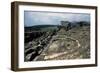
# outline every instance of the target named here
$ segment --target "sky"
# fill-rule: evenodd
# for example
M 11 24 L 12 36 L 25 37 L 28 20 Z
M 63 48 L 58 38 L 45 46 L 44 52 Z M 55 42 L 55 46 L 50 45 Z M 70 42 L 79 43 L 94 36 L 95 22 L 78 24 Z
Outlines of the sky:
M 90 14 L 80 13 L 69 13 L 65 12 L 67 13 L 63 12 L 47 12 L 41 11 L 43 12 L 35 11 L 24 11 L 24 25 L 25 27 L 37 25 L 48 25 L 52 24 L 53 25 L 60 25 L 60 21 L 71 21 L 69 22 L 76 21 L 86 21 L 90 22 Z

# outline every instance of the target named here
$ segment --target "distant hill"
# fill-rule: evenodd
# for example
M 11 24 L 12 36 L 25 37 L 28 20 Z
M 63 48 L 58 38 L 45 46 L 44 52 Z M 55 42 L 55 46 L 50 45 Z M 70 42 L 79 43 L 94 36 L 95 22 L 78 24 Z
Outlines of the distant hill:
M 44 25 L 34 25 L 34 26 L 25 27 L 25 32 L 31 32 L 31 31 L 51 31 L 51 30 L 58 30 L 60 26 L 62 26 L 62 24 L 59 25 L 52 25 L 51 23 L 50 25 L 46 25 L 45 23 Z M 68 22 L 67 24 L 69 24 L 69 25 L 71 28 L 75 28 L 75 27 L 90 26 L 90 22 L 86 22 L 86 21 L 79 21 L 79 22 L 75 22 L 73 21 L 73 22 Z M 66 25 L 66 24 L 65 24 Z M 65 27 L 66 27 L 66 26 Z
M 72 27 L 77 27 L 86 26 L 90 26 L 90 22 L 84 21 L 81 21 L 77 22 L 71 22 Z
M 25 32 L 32 31 L 46 31 L 53 30 L 57 30 L 59 25 L 34 25 L 36 26 L 26 27 L 25 28 Z

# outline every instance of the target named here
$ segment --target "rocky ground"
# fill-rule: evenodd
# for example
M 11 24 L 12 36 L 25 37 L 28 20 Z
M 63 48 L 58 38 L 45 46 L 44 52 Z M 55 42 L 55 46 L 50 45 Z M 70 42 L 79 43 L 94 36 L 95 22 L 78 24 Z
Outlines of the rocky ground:
M 52 39 L 49 44 L 42 53 L 42 54 L 38 56 L 37 60 L 57 60 L 72 59 L 83 59 L 90 58 L 90 27 L 88 26 L 82 26 L 84 27 L 80 27 L 74 28 L 68 31 L 66 31 L 63 29 L 62 28 L 59 32 L 58 31 L 56 35 L 52 37 Z

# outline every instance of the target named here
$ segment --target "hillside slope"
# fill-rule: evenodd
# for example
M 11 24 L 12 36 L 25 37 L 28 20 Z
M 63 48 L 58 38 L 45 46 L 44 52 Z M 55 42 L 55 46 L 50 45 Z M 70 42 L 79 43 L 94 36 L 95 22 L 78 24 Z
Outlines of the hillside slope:
M 53 36 L 53 37 L 48 46 L 45 48 L 48 48 L 44 51 L 43 52 L 38 58 L 37 60 L 57 60 L 72 59 L 83 59 L 90 58 L 90 27 L 88 26 L 84 26 L 80 27 L 74 28 L 68 31 L 66 31 L 63 29 L 59 30 L 57 33 L 57 35 Z

